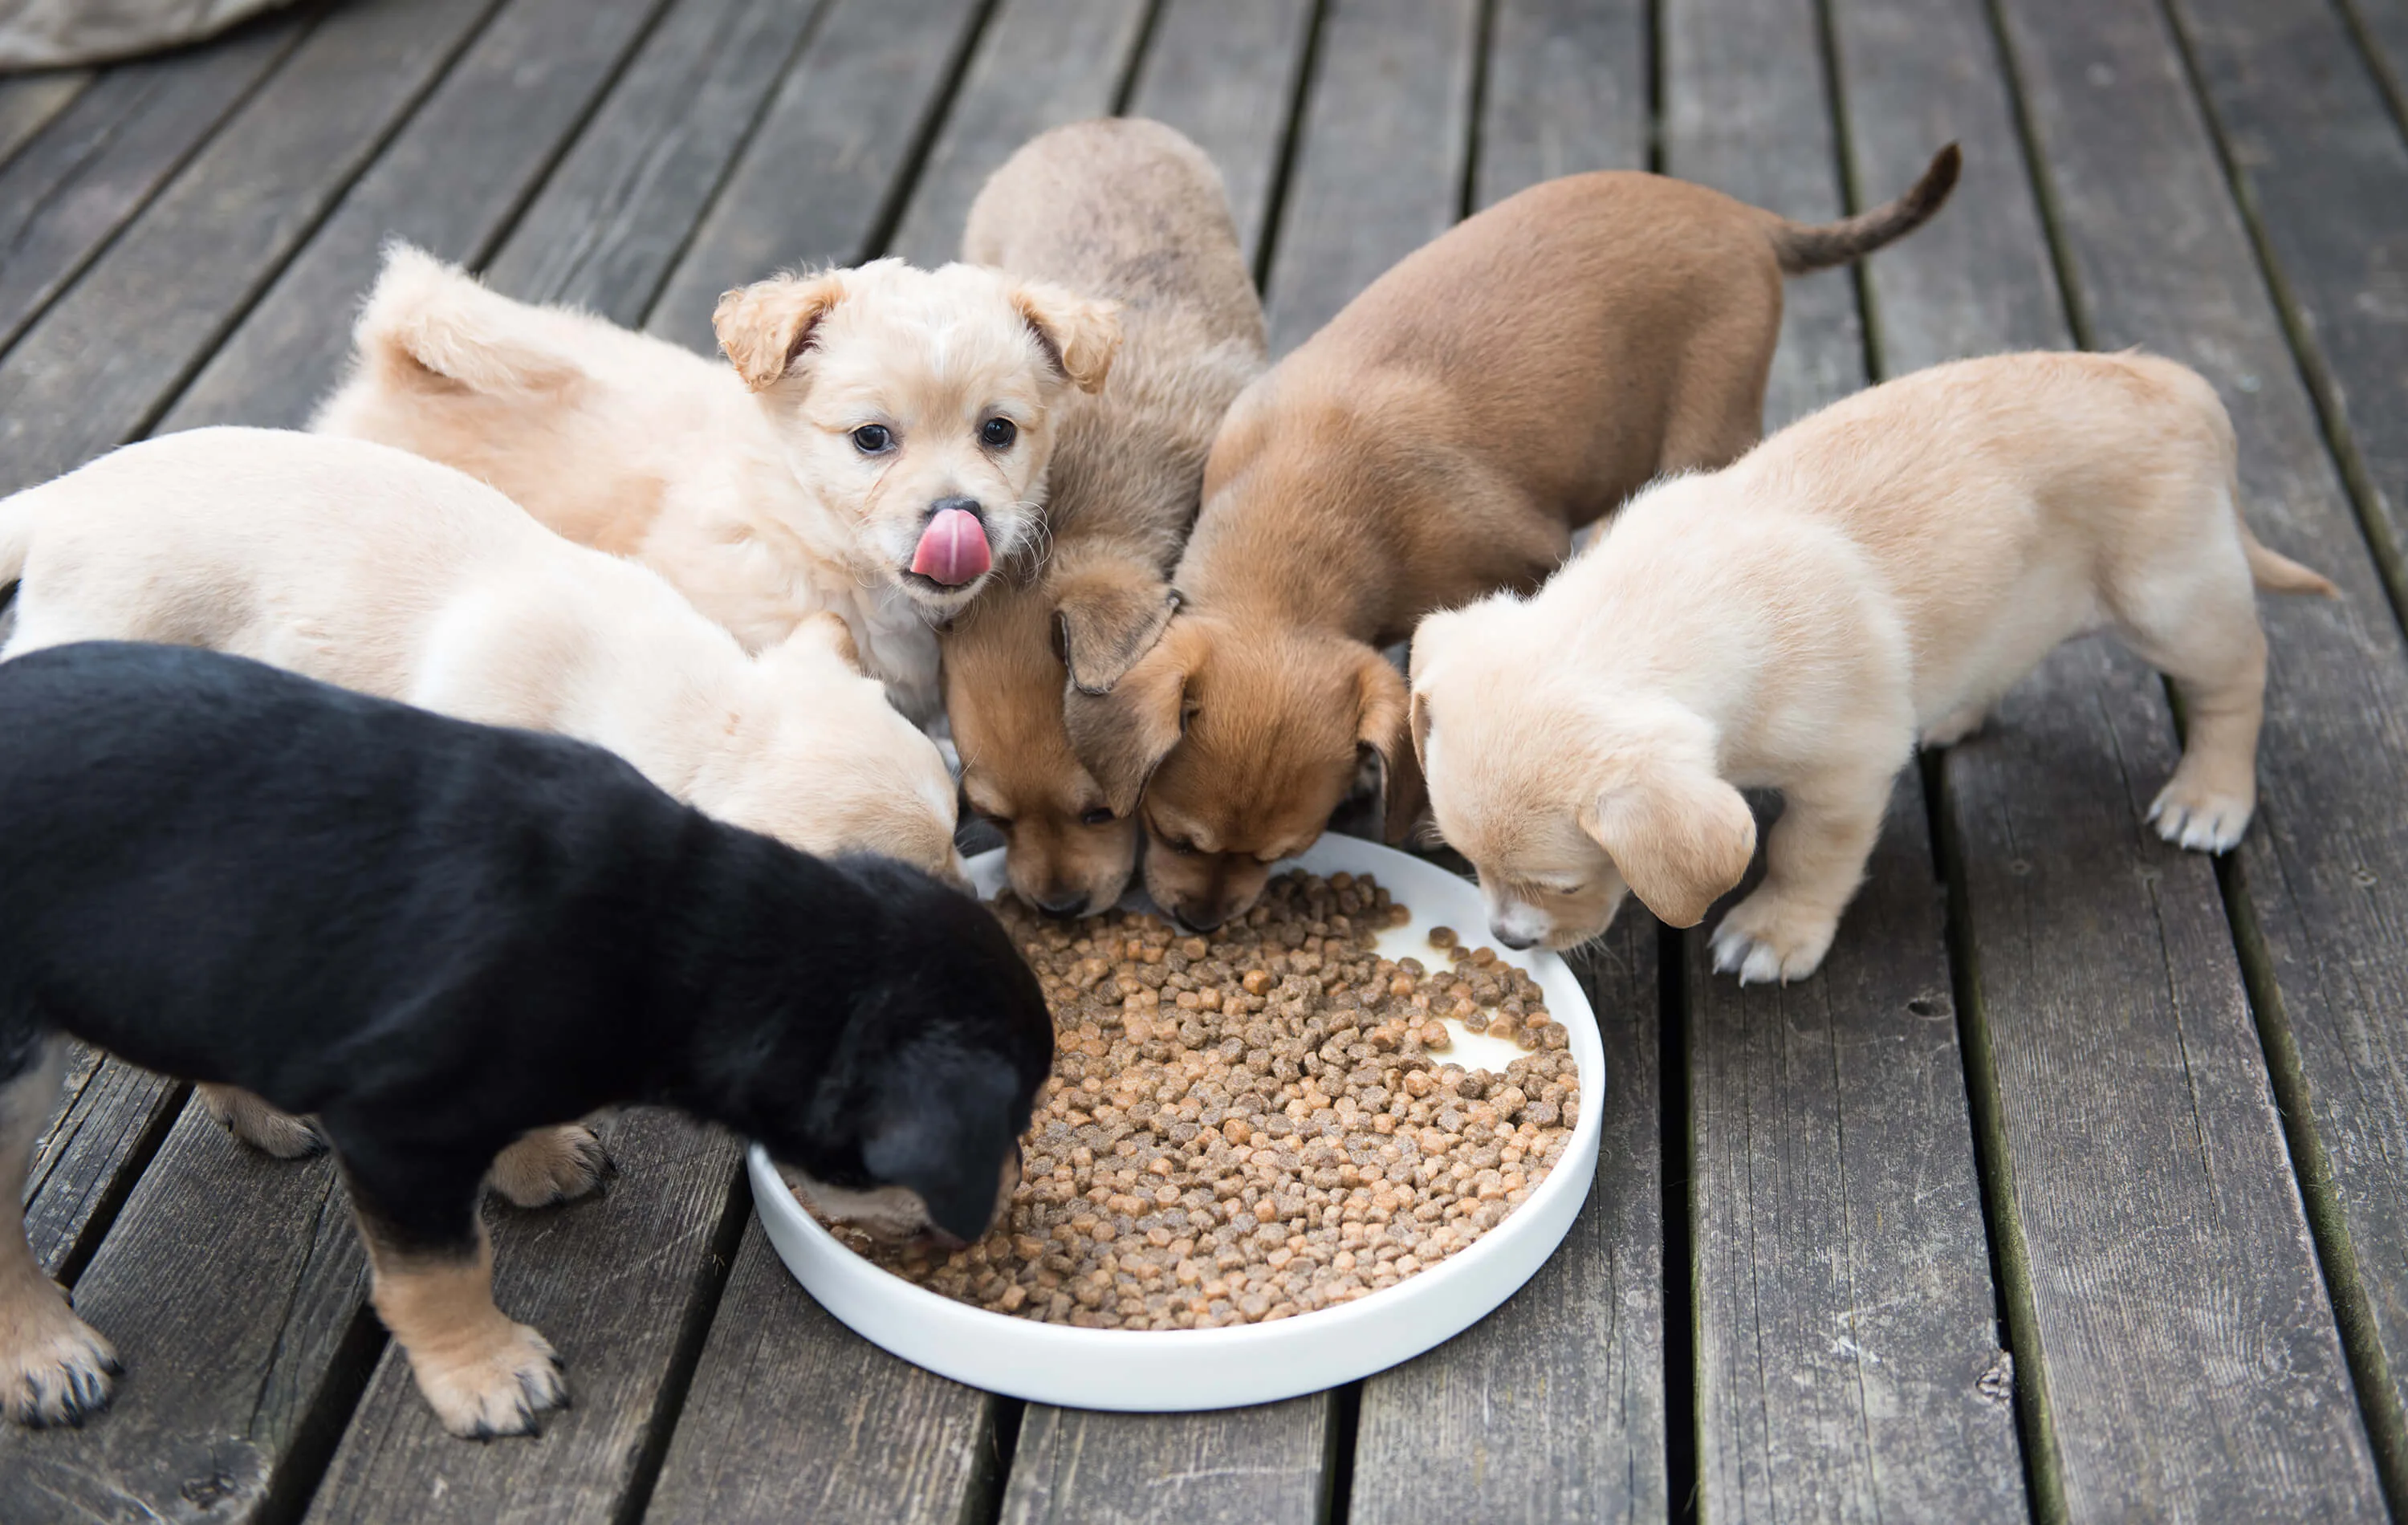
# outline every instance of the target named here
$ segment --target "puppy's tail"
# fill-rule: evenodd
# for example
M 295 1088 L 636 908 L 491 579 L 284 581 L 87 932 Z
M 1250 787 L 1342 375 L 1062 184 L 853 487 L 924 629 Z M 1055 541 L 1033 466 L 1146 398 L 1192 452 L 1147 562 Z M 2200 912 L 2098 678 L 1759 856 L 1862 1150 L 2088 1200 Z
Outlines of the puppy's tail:
M 1939 210 L 1953 191 L 1961 172 L 1961 152 L 1953 141 L 1936 154 L 1920 179 L 1903 195 L 1868 211 L 1828 224 L 1801 224 L 1770 214 L 1772 246 L 1783 273 L 1793 276 L 1848 263 L 1880 249 L 1916 229 Z
M 2262 545 L 2243 524 L 2241 530 L 2244 554 L 2256 586 L 2266 591 L 2338 598 L 2337 587 L 2321 574 Z
M 466 390 L 488 395 L 552 391 L 580 379 L 581 369 L 552 341 L 548 320 L 555 316 L 488 291 L 473 276 L 409 245 L 396 242 L 388 247 L 385 266 L 354 327 L 355 345 L 364 368 L 372 368 L 389 382 L 420 389 Z

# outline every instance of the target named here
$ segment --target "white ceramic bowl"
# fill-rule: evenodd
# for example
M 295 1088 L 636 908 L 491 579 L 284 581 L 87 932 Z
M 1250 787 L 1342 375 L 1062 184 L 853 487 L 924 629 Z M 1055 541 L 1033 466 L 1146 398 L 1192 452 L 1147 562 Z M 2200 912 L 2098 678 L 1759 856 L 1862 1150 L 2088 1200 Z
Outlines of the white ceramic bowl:
M 1268 1323 L 1197 1331 L 1129 1331 L 1068 1327 L 980 1310 L 895 1277 L 839 1244 L 801 1208 L 757 1145 L 748 1157 L 757 1208 L 772 1244 L 804 1287 L 837 1318 L 884 1349 L 930 1371 L 981 1388 L 1057 1405 L 1138 1412 L 1175 1412 L 1254 1404 L 1324 1389 L 1387 1368 L 1439 1345 L 1494 1310 L 1536 1272 L 1565 1236 L 1593 1181 L 1607 1075 L 1594 1013 L 1564 961 L 1536 950 L 1511 957 L 1540 983 L 1553 1015 L 1566 1027 L 1580 1076 L 1582 1104 L 1572 1139 L 1562 1158 L 1527 1200 L 1475 1244 L 1390 1288 L 1344 1304 Z M 1360 840 L 1327 834 L 1302 856 L 1284 864 L 1321 874 L 1370 872 L 1414 914 L 1411 925 L 1383 933 L 1382 951 L 1391 957 L 1413 953 L 1437 967 L 1425 940 L 1430 927 L 1449 924 L 1476 937 L 1485 921 L 1476 887 L 1435 865 Z M 1002 852 L 975 857 L 969 865 L 982 895 L 993 895 L 1003 884 Z

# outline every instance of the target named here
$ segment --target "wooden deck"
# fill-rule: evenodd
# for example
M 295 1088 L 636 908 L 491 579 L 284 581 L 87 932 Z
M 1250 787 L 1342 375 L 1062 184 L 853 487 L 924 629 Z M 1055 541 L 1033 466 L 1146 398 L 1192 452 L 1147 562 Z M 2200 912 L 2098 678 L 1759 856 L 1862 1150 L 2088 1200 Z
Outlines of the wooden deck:
M 854 1339 L 801 1293 L 755 1227 L 734 1142 L 646 1113 L 609 1125 L 624 1173 L 604 1201 L 495 1218 L 501 1301 L 566 1354 L 578 1403 L 538 1442 L 473 1446 L 441 1436 L 363 1301 L 364 1264 L 332 1170 L 244 1154 L 171 1084 L 104 1062 L 81 1069 L 30 1187 L 35 1244 L 130 1362 L 115 1410 L 80 1432 L 0 1432 L 0 1520 L 1180 1521 L 1837 1520 L 2380 1519 L 2408 1507 L 2408 0 L 352 0 L 289 11 L 196 51 L 104 71 L 0 80 L 0 490 L 41 481 L 125 439 L 215 421 L 294 424 L 332 380 L 380 241 L 397 235 L 481 268 L 494 284 L 706 347 L 715 294 L 782 265 L 949 253 L 980 178 L 1040 127 L 1123 108 L 1182 126 L 1222 164 L 1267 291 L 1275 348 L 1292 347 L 1390 262 L 1473 208 L 1570 169 L 1652 165 L 1807 218 L 1888 197 L 1949 137 L 1965 145 L 1965 181 L 1938 221 L 1869 266 L 1793 283 L 1771 422 L 1943 357 L 2021 346 L 2148 346 L 2200 367 L 2232 408 L 2259 533 L 2340 583 L 2344 602 L 2268 601 L 2273 671 L 2259 822 L 2224 863 L 2168 850 L 2139 824 L 2181 724 L 2154 675 L 2096 641 L 2060 652 L 1986 733 L 1905 779 L 1869 885 L 1815 981 L 1742 992 L 1634 910 L 1590 971 L 1613 1074 L 1596 1190 L 1564 1249 L 1505 1309 L 1437 1352 L 1353 1387 L 1253 1411 L 1145 1418 L 1025 1406 L 936 1379 Z

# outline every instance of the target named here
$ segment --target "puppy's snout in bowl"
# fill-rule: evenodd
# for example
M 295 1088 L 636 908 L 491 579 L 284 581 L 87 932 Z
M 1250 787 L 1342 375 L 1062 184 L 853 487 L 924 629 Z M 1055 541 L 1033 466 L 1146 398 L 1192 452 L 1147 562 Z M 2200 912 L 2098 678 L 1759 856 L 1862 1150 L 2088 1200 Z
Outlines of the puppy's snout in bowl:
M 1089 897 L 1083 889 L 1054 889 L 1049 894 L 1036 898 L 1036 907 L 1050 916 L 1064 919 L 1071 919 L 1084 914 L 1088 908 Z
M 985 574 L 992 567 L 992 553 L 986 531 L 983 508 L 975 497 L 950 495 L 931 503 L 909 570 L 948 588 L 966 586 Z
M 1508 923 L 1492 923 L 1491 931 L 1496 940 L 1510 949 L 1516 951 L 1525 951 L 1538 944 L 1541 940 L 1537 937 L 1512 928 Z

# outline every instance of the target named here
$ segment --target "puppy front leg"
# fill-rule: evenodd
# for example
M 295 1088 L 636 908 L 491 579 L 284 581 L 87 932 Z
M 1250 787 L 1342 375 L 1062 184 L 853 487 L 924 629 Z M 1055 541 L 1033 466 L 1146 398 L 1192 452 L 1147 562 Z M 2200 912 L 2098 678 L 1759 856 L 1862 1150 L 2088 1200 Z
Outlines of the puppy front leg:
M 538 1331 L 505 1316 L 491 1298 L 491 1244 L 476 1211 L 483 1159 L 424 1154 L 374 1141 L 363 1145 L 339 1124 L 328 1129 L 354 1198 L 357 1221 L 371 1261 L 373 1305 L 411 1364 L 417 1385 L 449 1431 L 474 1440 L 539 1432 L 541 1412 L 568 1405 L 559 1358 Z
M 33 1426 L 75 1425 L 108 1406 L 112 1376 L 122 1369 L 111 1345 L 75 1315 L 63 1289 L 45 1273 L 25 1237 L 22 1210 L 23 1187 L 38 1134 L 59 1092 L 64 1063 L 64 1043 L 52 1038 L 23 1057 L 27 1065 L 0 1085 L 0 1185 L 18 1212 L 19 1227 L 0 1233 L 0 1403 L 13 1421 Z
M 1833 774 L 1784 791 L 1785 811 L 1770 834 L 1765 881 L 1727 914 L 1711 940 L 1716 971 L 1737 973 L 1742 983 L 1799 980 L 1814 973 L 1829 949 L 1841 914 L 1859 885 L 1885 817 L 1893 774 L 1886 770 Z

